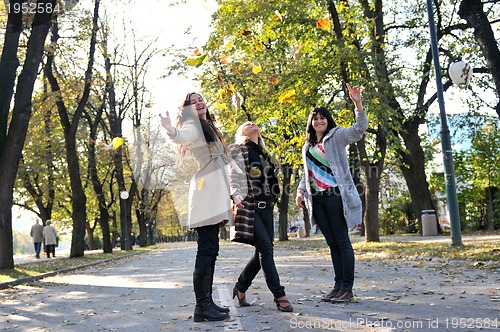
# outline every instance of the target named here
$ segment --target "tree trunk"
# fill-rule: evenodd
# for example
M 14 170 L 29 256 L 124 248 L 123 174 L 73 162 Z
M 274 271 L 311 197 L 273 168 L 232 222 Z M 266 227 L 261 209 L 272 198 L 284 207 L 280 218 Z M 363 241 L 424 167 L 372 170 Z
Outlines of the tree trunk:
M 279 241 L 288 241 L 288 217 L 287 219 L 288 211 L 288 207 L 290 195 L 290 187 L 291 177 L 293 170 L 292 166 L 289 164 L 282 164 L 283 178 L 283 185 L 281 197 L 279 201 L 278 207 L 279 213 L 279 227 L 278 229 Z
M 2 137 L 0 149 L 0 269 L 8 269 L 14 267 L 13 253 L 12 222 L 13 189 L 17 172 L 32 111 L 32 95 L 43 53 L 44 46 L 50 24 L 51 14 L 42 12 L 36 14 L 34 19 L 30 37 L 28 41 L 24 65 L 18 79 L 12 116 L 7 135 Z M 39 3 L 50 3 L 54 6 L 55 0 L 44 1 L 40 0 Z M 6 79 L 16 79 L 12 75 L 8 75 Z M 12 39 L 8 47 L 14 47 Z M 3 88 L 11 86 L 7 81 Z M 2 53 L 2 62 L 5 60 Z M 2 92 L 9 93 L 8 89 Z
M 365 220 L 364 218 L 365 228 L 366 232 L 365 237 L 366 242 L 380 242 L 379 233 L 379 220 L 378 216 L 379 200 L 380 178 L 374 171 L 370 176 L 367 176 L 367 184 L 365 193 L 366 199 Z
M 98 221 L 102 231 L 103 251 L 105 253 L 112 253 L 113 249 L 113 245 L 111 241 L 110 227 L 109 225 L 110 217 L 108 209 L 108 205 L 105 198 L 103 186 L 105 181 L 100 180 L 98 175 L 96 155 L 97 130 L 102 119 L 102 115 L 105 108 L 105 103 L 101 104 L 93 122 L 90 115 L 86 115 L 87 120 L 90 128 L 90 138 L 88 148 L 88 167 L 89 177 L 92 183 L 94 191 L 97 197 L 99 208 L 99 217 Z
M 22 27 L 22 10 L 17 13 L 13 11 L 8 14 L 8 19 L 6 27 L 5 37 L 0 62 L 0 154 L 2 153 L 7 133 L 9 115 L 12 98 L 14 90 L 17 69 L 19 65 L 19 60 L 17 55 Z M 21 4 L 24 0 L 10 0 L 11 5 Z
M 479 0 L 462 0 L 458 13 L 460 17 L 468 22 L 474 30 L 474 37 L 480 47 L 495 84 L 497 93 L 497 98 L 500 98 L 500 51 L 498 47 L 498 43 L 486 14 L 483 9 L 483 1 Z M 500 101 L 495 108 L 499 117 L 500 115 Z
M 429 188 L 425 171 L 425 157 L 424 152 L 421 146 L 421 141 L 418 135 L 418 125 L 412 125 L 408 122 L 403 124 L 406 130 L 399 133 L 405 142 L 405 146 L 408 152 L 400 150 L 398 151 L 403 162 L 400 169 L 405 179 L 411 197 L 412 205 L 418 218 L 418 223 L 420 234 L 422 234 L 422 223 L 421 214 L 422 210 L 436 210 L 431 198 L 431 194 Z
M 65 137 L 66 158 L 71 187 L 72 205 L 72 218 L 73 222 L 72 241 L 70 253 L 70 257 L 80 257 L 84 255 L 84 240 L 86 225 L 86 197 L 81 178 L 77 146 L 76 134 L 78 129 L 79 121 L 82 115 L 90 94 L 92 74 L 96 43 L 96 38 L 98 27 L 98 17 L 100 0 L 95 0 L 94 4 L 93 23 L 89 51 L 89 58 L 85 75 L 83 93 L 81 98 L 71 120 L 66 106 L 60 93 L 61 89 L 53 71 L 53 64 L 55 56 L 53 52 L 48 56 L 47 63 L 45 67 L 45 74 L 50 84 L 52 91 L 56 93 L 57 98 L 56 103 L 58 110 Z M 57 22 L 55 21 L 52 26 L 53 31 L 52 42 L 52 49 L 55 50 L 55 46 L 59 38 Z

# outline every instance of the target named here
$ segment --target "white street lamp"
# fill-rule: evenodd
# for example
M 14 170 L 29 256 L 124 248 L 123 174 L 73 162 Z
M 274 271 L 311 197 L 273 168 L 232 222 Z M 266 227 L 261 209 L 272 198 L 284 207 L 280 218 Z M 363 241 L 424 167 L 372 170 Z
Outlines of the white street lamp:
M 124 209 L 123 208 L 124 224 L 124 246 L 125 250 L 129 250 L 128 243 L 129 234 L 128 233 L 127 211 L 126 202 L 129 197 L 129 193 L 125 190 L 120 192 L 120 197 L 123 201 Z
M 471 66 L 466 62 L 462 61 L 457 61 L 452 63 L 451 63 L 449 67 L 448 72 L 450 78 L 454 84 L 458 85 L 467 83 L 471 76 L 473 71 Z

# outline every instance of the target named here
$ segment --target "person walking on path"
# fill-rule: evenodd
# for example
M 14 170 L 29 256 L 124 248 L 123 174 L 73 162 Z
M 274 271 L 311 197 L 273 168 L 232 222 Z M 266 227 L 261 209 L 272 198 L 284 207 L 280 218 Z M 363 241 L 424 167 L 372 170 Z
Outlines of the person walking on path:
M 245 122 L 238 129 L 235 138 L 235 144 L 230 147 L 230 155 L 245 172 L 238 173 L 230 169 L 231 194 L 235 208 L 235 223 L 232 229 L 232 241 L 246 243 L 255 246 L 254 254 L 242 271 L 233 289 L 233 298 L 237 297 L 240 306 L 250 306 L 245 297 L 245 293 L 251 285 L 257 274 L 262 268 L 267 286 L 274 296 L 274 300 L 278 309 L 287 312 L 292 312 L 293 308 L 286 295 L 285 289 L 281 284 L 274 260 L 273 242 L 274 232 L 273 207 L 280 190 L 273 163 L 262 139 L 259 127 L 252 122 Z
M 321 301 L 335 303 L 351 302 L 354 296 L 352 291 L 355 271 L 354 253 L 349 236 L 348 231 L 362 222 L 362 203 L 350 172 L 346 150 L 346 146 L 361 139 L 368 126 L 368 121 L 366 110 L 362 105 L 361 90 L 358 86 L 352 87 L 347 84 L 350 99 L 354 102 L 356 109 L 356 121 L 354 125 L 348 128 L 342 128 L 336 125 L 329 111 L 322 107 L 316 107 L 309 116 L 306 131 L 306 141 L 302 150 L 302 155 L 304 171 L 297 192 L 296 203 L 300 208 L 306 206 L 312 223 L 317 225 L 325 238 L 329 247 L 335 275 L 333 288 Z
M 184 101 L 181 110 L 177 117 L 176 126 L 172 126 L 172 122 L 168 113 L 164 116 L 160 114 L 161 125 L 165 128 L 170 139 L 177 144 L 181 158 L 188 149 L 199 166 L 190 182 L 188 216 L 189 228 L 197 230 L 197 251 L 193 276 L 193 283 L 196 300 L 194 315 L 194 322 L 227 320 L 229 316 L 229 309 L 215 304 L 212 298 L 212 292 L 215 264 L 219 250 L 219 225 L 224 221 L 233 222 L 229 191 L 229 181 L 226 166 L 232 161 L 226 154 L 219 130 L 215 126 L 202 96 L 197 93 L 188 93 Z
M 47 258 L 50 258 L 50 254 L 52 253 L 52 257 L 55 257 L 55 248 L 57 241 L 57 233 L 55 228 L 52 224 L 51 220 L 50 219 L 46 221 L 46 225 L 43 229 L 43 239 L 47 256 Z
M 38 219 L 37 218 L 35 223 L 31 228 L 30 234 L 34 243 L 35 255 L 38 260 L 40 257 L 41 248 L 43 240 L 43 229 L 44 227 L 40 224 L 40 220 Z

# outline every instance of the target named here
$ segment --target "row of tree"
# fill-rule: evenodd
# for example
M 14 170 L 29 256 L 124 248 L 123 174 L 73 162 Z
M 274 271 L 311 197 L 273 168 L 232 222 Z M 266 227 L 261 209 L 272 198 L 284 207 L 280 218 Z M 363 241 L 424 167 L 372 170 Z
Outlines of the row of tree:
M 215 100 L 214 108 L 218 111 L 218 119 L 227 133 L 233 133 L 237 124 L 247 120 L 255 121 L 262 128 L 267 141 L 282 162 L 283 187 L 296 183 L 301 161 L 299 151 L 303 143 L 306 114 L 316 104 L 335 110 L 337 123 L 348 126 L 353 118 L 345 83 L 362 86 L 370 120 L 370 127 L 364 139 L 350 147 L 355 180 L 364 184 L 366 241 L 379 241 L 379 225 L 380 193 L 384 176 L 395 176 L 387 171 L 386 163 L 393 165 L 404 179 L 421 230 L 420 210 L 436 209 L 434 196 L 428 184 L 429 174 L 427 165 L 433 154 L 428 136 L 422 134 L 422 128 L 436 102 L 431 50 L 425 2 L 402 3 L 388 0 L 330 1 L 307 1 L 290 0 L 272 4 L 265 1 L 219 1 L 220 6 L 212 20 L 214 31 L 206 45 L 190 54 L 185 53 L 184 65 L 203 68 L 200 78 L 208 99 Z M 496 126 L 499 118 L 483 115 L 490 106 L 500 116 L 498 76 L 500 61 L 499 52 L 492 26 L 498 27 L 498 1 L 433 1 L 443 68 L 462 56 L 473 65 L 475 75 L 466 87 L 457 88 L 448 80 L 444 84 L 444 90 L 458 94 L 449 109 L 455 110 L 460 102 L 460 111 L 467 114 L 469 139 L 474 139 L 487 126 Z M 289 204 L 288 190 L 284 192 L 279 205 L 281 231 L 279 239 L 286 239 L 286 220 Z M 498 187 L 498 170 L 491 169 L 490 176 Z M 484 102 L 488 95 L 493 95 L 494 104 Z M 489 154 L 490 158 L 498 162 L 498 156 Z
M 355 179 L 364 189 L 366 241 L 378 241 L 380 208 L 388 201 L 380 201 L 381 189 L 400 175 L 407 185 L 394 195 L 409 192 L 413 211 L 435 209 L 433 193 L 444 188 L 438 181 L 429 185 L 428 163 L 434 153 L 433 142 L 421 131 L 436 100 L 425 6 L 421 3 L 402 4 L 393 0 L 326 1 L 218 1 L 219 7 L 212 19 L 213 32 L 208 42 L 188 49 L 157 49 L 154 38 L 145 44 L 138 41 L 132 29 L 117 29 L 105 3 L 98 0 L 81 0 L 76 11 L 63 7 L 65 1 L 37 0 L 42 7 L 61 4 L 61 11 L 49 13 L 45 11 L 33 14 L 13 11 L 7 12 L 0 65 L 0 268 L 13 268 L 12 205 L 16 204 L 34 212 L 43 220 L 52 219 L 68 223 L 72 230 L 71 257 L 83 256 L 85 231 L 92 240 L 96 231 L 102 237 L 103 250 L 111 253 L 115 237 L 120 236 L 122 249 L 130 249 L 130 231 L 137 231 L 142 246 L 156 234 L 178 237 L 184 234 L 178 225 L 186 216 L 186 183 L 193 166 L 188 164 L 183 169 L 173 168 L 175 155 L 162 137 L 155 120 L 149 114 L 150 100 L 146 80 L 152 59 L 161 53 L 173 63 L 165 76 L 194 67 L 201 71 L 201 87 L 228 141 L 241 121 L 253 120 L 262 128 L 267 144 L 280 161 L 282 194 L 279 204 L 280 240 L 287 240 L 288 218 L 302 213 L 293 209 L 293 192 L 300 174 L 300 148 L 304 140 L 305 121 L 311 106 L 322 105 L 336 110 L 336 122 L 344 127 L 352 123 L 352 106 L 346 97 L 345 84 L 362 85 L 371 125 L 365 138 L 349 148 Z M 448 95 L 453 92 L 466 114 L 465 121 L 470 137 L 487 146 L 475 145 L 473 156 L 482 153 L 490 165 L 489 172 L 476 172 L 474 186 L 481 189 L 485 175 L 490 187 L 499 187 L 498 146 L 488 145 L 498 134 L 498 118 L 485 116 L 483 111 L 489 107 L 499 113 L 498 98 L 498 48 L 492 28 L 497 24 L 498 1 L 482 2 L 478 0 L 436 1 L 434 5 L 442 60 L 445 64 L 465 55 L 477 74 L 466 87 L 456 88 L 448 81 L 443 83 Z M 488 126 L 493 134 L 478 136 Z M 11 0 L 10 4 L 22 4 L 24 0 Z M 465 168 L 473 164 L 463 158 Z

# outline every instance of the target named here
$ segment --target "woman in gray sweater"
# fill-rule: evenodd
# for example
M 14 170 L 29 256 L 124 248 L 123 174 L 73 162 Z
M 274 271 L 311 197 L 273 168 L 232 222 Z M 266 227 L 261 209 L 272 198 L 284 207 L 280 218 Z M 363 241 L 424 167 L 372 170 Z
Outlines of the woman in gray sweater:
M 310 114 L 307 125 L 306 142 L 303 147 L 302 154 L 304 169 L 302 178 L 297 191 L 296 202 L 299 207 L 307 207 L 312 225 L 317 224 L 325 238 L 329 247 L 335 275 L 333 289 L 323 297 L 322 301 L 334 303 L 343 303 L 352 301 L 353 297 L 354 269 L 354 253 L 349 236 L 348 231 L 362 222 L 362 204 L 350 171 L 346 150 L 346 146 L 361 139 L 368 126 L 368 119 L 361 101 L 361 91 L 358 86 L 352 87 L 347 84 L 350 99 L 354 102 L 356 109 L 356 121 L 354 125 L 348 128 L 342 128 L 336 125 L 329 111 L 321 107 L 316 107 Z

